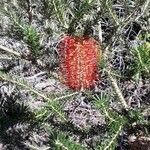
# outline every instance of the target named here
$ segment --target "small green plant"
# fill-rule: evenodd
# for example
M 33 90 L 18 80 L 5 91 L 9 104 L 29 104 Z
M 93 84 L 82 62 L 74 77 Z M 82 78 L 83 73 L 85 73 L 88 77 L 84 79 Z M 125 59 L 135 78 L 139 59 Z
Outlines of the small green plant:
M 23 29 L 24 39 L 25 41 L 28 45 L 31 51 L 32 57 L 34 59 L 38 57 L 41 53 L 40 48 L 39 36 L 35 28 L 30 25 L 28 25 Z
M 46 99 L 46 103 L 45 107 L 41 108 L 40 110 L 36 111 L 35 116 L 38 120 L 46 120 L 49 116 L 53 114 L 54 115 L 55 113 L 57 117 L 58 115 L 61 119 L 66 120 L 66 118 L 65 118 L 59 102 L 59 100 L 67 97 L 67 96 L 63 96 L 58 98 L 58 97 L 54 99 L 49 98 L 48 96 L 43 94 L 39 91 L 35 89 L 29 85 L 23 80 L 22 79 L 18 79 L 15 77 L 10 76 L 2 72 L 0 72 L 0 79 L 4 81 L 8 81 L 9 82 L 17 85 L 29 90 L 29 91 L 35 95 L 37 95 L 44 99 L 45 101 Z M 71 95 L 68 95 L 68 97 L 73 95 L 74 94 L 69 94 Z
M 108 124 L 107 128 L 107 132 L 105 134 L 104 138 L 100 144 L 97 148 L 97 150 L 110 150 L 108 149 L 114 150 L 116 148 L 118 136 L 119 136 L 123 128 L 126 123 L 126 119 L 125 117 L 118 114 L 112 110 L 109 106 L 109 97 L 106 95 L 102 93 L 100 96 L 97 96 L 97 94 L 94 98 L 94 102 L 93 102 L 96 107 L 97 108 L 104 114 L 107 120 Z
M 97 150 L 115 150 L 116 147 L 118 142 L 118 138 L 122 131 L 127 127 L 132 128 L 132 124 L 137 124 L 146 123 L 146 121 L 143 116 L 142 113 L 142 111 L 137 109 L 138 110 L 134 110 L 130 109 L 124 114 L 122 111 L 122 113 L 118 113 L 113 110 L 109 105 L 109 96 L 105 94 L 102 93 L 99 97 L 97 94 L 94 98 L 94 102 L 93 102 L 96 108 L 97 108 L 106 116 L 107 122 L 107 130 L 105 134 L 104 138 L 100 144 L 99 146 L 98 144 Z
M 150 74 L 150 46 L 149 42 L 144 41 L 144 43 L 138 46 L 131 51 L 133 56 L 133 63 L 131 65 L 131 69 L 133 73 L 133 77 L 134 79 L 138 79 L 142 76 L 147 76 L 147 78 Z
M 17 88 L 16 88 L 12 91 L 8 91 L 3 94 L 0 94 L 0 132 L 3 132 L 3 129 L 5 129 L 14 124 L 28 122 L 34 119 L 34 113 L 31 112 L 29 108 L 25 103 L 21 103 L 20 100 L 21 100 L 20 93 L 19 93 Z
M 27 23 L 22 20 L 22 15 L 17 12 L 9 13 L 9 8 L 5 9 L 7 8 L 3 9 L 3 13 L 8 16 L 12 23 L 13 30 L 17 33 L 18 33 L 19 37 L 24 40 L 26 44 L 28 44 L 29 49 L 31 54 L 30 53 L 31 57 L 31 60 L 34 61 L 39 57 L 41 53 L 40 44 L 40 39 L 39 35 L 37 31 L 31 24 Z
M 54 144 L 55 150 L 63 150 L 61 149 L 66 150 L 85 150 L 85 148 L 80 145 L 80 144 L 73 141 L 74 140 L 69 139 L 69 136 L 66 136 L 68 135 L 61 132 L 60 132 L 56 134 L 56 138 L 54 140 Z
M 50 117 L 55 115 L 59 117 L 60 116 L 62 120 L 66 121 L 64 120 L 66 120 L 65 115 L 63 111 L 63 107 L 62 109 L 60 102 L 57 100 L 49 100 L 44 107 L 40 109 L 40 110 L 36 112 L 36 117 L 38 120 L 43 122 L 44 121 L 45 121 L 50 118 Z M 53 109 L 54 111 L 51 110 Z M 56 112 L 58 113 L 55 113 Z

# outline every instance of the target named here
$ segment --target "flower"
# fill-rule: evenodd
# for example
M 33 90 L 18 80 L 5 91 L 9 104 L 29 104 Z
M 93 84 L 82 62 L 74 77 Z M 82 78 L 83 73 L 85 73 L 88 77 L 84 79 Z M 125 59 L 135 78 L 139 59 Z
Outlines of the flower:
M 97 41 L 93 38 L 88 37 L 70 36 L 68 35 L 63 38 L 59 44 L 59 57 L 60 63 L 59 70 L 60 68 L 61 77 L 66 85 L 72 89 L 74 89 L 78 90 L 82 88 L 87 89 L 94 86 L 95 82 L 98 78 L 98 64 L 100 57 L 101 53 L 101 49 Z

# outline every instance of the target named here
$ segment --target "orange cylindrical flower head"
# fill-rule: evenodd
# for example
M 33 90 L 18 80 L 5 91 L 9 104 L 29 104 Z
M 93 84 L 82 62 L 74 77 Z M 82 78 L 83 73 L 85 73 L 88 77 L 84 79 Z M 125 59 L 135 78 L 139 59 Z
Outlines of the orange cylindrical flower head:
M 69 36 L 65 36 L 61 41 L 59 45 L 59 55 L 60 65 L 59 67 L 61 75 L 60 73 L 60 75 L 66 85 L 72 89 L 74 89 L 78 90 L 84 88 L 82 89 L 87 89 L 94 86 L 95 82 L 98 78 L 98 65 L 101 54 L 101 50 L 100 46 L 96 40 L 92 38 L 88 37 Z

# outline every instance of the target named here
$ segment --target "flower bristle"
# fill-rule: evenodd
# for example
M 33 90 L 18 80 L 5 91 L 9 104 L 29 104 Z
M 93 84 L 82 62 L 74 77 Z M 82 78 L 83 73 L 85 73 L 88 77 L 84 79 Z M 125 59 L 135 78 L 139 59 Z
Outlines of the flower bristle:
M 59 68 L 61 73 L 61 77 L 63 80 L 63 81 L 69 88 L 77 90 L 84 89 L 88 89 L 94 86 L 95 83 L 98 78 L 98 60 L 100 57 L 100 52 L 101 50 L 99 45 L 97 41 L 93 38 L 88 37 L 70 36 L 65 36 L 62 40 L 59 45 L 59 54 L 60 66 Z

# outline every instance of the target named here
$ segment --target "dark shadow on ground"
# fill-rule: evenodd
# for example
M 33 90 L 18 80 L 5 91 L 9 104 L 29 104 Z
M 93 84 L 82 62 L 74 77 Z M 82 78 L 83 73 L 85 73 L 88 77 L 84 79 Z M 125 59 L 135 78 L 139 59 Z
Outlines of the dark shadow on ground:
M 28 106 L 24 105 L 24 104 L 17 101 L 19 97 L 17 97 L 19 96 L 14 94 L 8 95 L 7 94 L 3 95 L 0 92 L 0 144 L 2 144 L 6 150 L 27 150 L 28 148 L 24 145 L 24 141 L 29 137 L 30 132 L 32 128 L 32 121 L 34 117 L 34 114 L 29 110 Z

